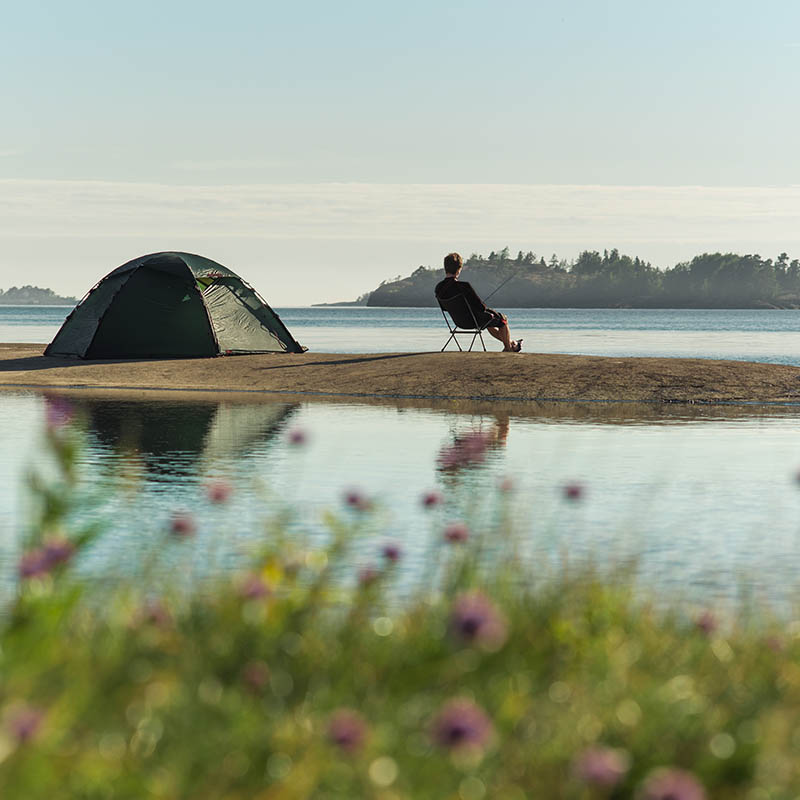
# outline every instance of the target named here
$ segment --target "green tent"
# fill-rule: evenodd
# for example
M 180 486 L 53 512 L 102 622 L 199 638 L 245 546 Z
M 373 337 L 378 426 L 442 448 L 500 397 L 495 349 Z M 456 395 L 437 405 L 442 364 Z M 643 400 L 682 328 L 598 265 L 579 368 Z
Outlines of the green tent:
M 70 314 L 45 351 L 44 355 L 90 359 L 197 357 L 250 353 L 289 352 L 298 353 L 306 350 L 293 337 L 277 315 L 250 286 L 232 271 L 207 258 L 182 252 L 165 252 L 143 256 L 118 267 L 95 285 Z

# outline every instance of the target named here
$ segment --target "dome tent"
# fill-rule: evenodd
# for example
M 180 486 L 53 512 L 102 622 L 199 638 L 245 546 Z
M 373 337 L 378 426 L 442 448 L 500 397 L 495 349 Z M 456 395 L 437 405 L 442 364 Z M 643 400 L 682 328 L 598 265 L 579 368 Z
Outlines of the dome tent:
M 207 258 L 182 252 L 163 252 L 140 257 L 118 267 L 96 284 L 73 310 L 45 351 L 44 355 L 86 359 L 204 357 L 231 354 L 277 352 L 301 352 L 305 350 L 293 337 L 278 316 L 248 284 L 232 271 Z

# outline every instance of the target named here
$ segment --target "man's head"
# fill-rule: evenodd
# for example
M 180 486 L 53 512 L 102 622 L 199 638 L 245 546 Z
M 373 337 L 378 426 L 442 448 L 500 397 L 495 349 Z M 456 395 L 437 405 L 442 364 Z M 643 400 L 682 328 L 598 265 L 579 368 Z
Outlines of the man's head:
M 454 252 L 445 256 L 444 261 L 444 268 L 447 275 L 456 275 L 461 269 L 463 265 L 462 257 L 458 253 Z

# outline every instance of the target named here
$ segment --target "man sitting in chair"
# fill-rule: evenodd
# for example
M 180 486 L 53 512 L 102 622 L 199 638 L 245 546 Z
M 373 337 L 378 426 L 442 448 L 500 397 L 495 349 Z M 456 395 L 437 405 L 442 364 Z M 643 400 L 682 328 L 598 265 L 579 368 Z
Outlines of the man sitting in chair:
M 435 294 L 438 299 L 447 300 L 460 295 L 463 296 L 472 311 L 479 326 L 486 326 L 486 330 L 495 338 L 502 342 L 504 352 L 520 352 L 522 348 L 522 339 L 516 340 L 511 340 L 508 322 L 506 316 L 486 306 L 469 283 L 457 280 L 464 263 L 460 254 L 454 252 L 445 256 L 444 260 L 445 278 L 435 286 Z

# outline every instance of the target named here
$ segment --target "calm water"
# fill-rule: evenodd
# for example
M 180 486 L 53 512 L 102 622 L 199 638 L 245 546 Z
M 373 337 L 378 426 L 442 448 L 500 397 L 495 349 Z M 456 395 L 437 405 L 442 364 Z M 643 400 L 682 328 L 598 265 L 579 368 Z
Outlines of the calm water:
M 246 552 L 267 535 L 265 521 L 283 509 L 292 509 L 291 526 L 325 537 L 324 511 L 347 514 L 341 494 L 353 486 L 375 500 L 377 510 L 354 543 L 352 562 L 356 567 L 373 561 L 385 536 L 401 541 L 406 554 L 402 563 L 405 582 L 420 581 L 446 521 L 464 517 L 487 536 L 489 551 L 514 529 L 521 535 L 525 559 L 533 566 L 567 557 L 609 564 L 634 556 L 643 581 L 676 597 L 732 600 L 743 587 L 776 602 L 794 595 L 800 573 L 800 493 L 794 477 L 800 464 L 800 413 L 791 409 L 699 411 L 618 406 L 501 406 L 480 408 L 304 403 L 183 402 L 173 397 L 146 402 L 72 394 L 73 401 L 88 423 L 89 446 L 80 460 L 85 485 L 100 494 L 99 511 L 108 528 L 83 567 L 95 577 L 110 579 L 136 571 L 149 552 L 158 552 L 164 579 L 191 582 L 241 564 Z M 0 565 L 6 585 L 12 580 L 29 502 L 23 479 L 32 465 L 43 464 L 39 446 L 46 400 L 36 393 L 2 392 L 0 408 L 7 424 L 0 445 Z M 486 461 L 457 471 L 440 468 L 437 456 L 460 436 L 477 429 L 492 436 Z M 182 545 L 165 544 L 170 516 L 178 509 L 195 515 L 200 529 L 196 538 Z M 204 492 L 209 478 L 229 480 L 235 489 L 229 504 L 212 506 Z M 444 493 L 448 502 L 434 513 L 421 508 L 419 495 L 432 488 Z M 585 497 L 576 504 L 565 499 L 563 485 L 576 481 L 585 486 Z M 305 447 L 291 446 L 286 434 L 297 428 L 309 433 Z M 515 490 L 505 497 L 494 490 L 503 476 L 513 476 Z
M 800 364 L 800 310 L 647 310 L 625 309 L 507 309 L 514 337 L 524 338 L 526 351 L 621 356 L 704 357 Z M 439 350 L 446 339 L 444 322 L 438 309 L 396 309 L 351 307 L 347 308 L 282 308 L 276 310 L 298 340 L 315 352 L 386 352 Z M 0 342 L 49 342 L 71 309 L 67 307 L 0 307 Z M 487 348 L 498 349 L 499 345 L 487 336 Z

